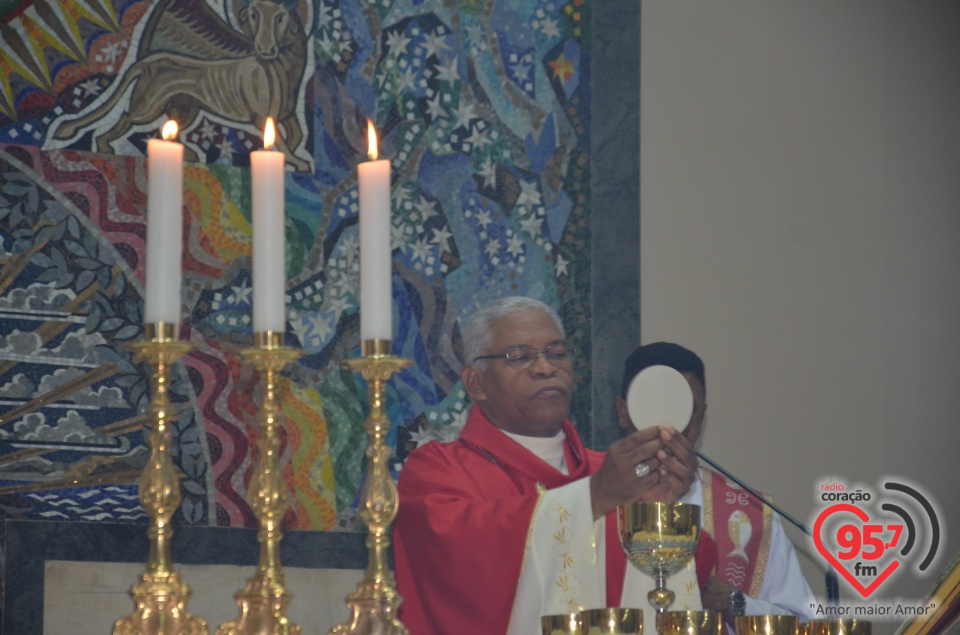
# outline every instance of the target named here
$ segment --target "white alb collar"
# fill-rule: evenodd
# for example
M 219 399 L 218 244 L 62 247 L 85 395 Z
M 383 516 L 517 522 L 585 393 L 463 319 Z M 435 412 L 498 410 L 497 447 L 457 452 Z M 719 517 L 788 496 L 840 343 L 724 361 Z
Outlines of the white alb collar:
M 536 437 L 520 435 L 504 431 L 506 435 L 546 462 L 562 472 L 568 474 L 565 458 L 565 442 L 566 436 L 562 429 L 554 437 Z

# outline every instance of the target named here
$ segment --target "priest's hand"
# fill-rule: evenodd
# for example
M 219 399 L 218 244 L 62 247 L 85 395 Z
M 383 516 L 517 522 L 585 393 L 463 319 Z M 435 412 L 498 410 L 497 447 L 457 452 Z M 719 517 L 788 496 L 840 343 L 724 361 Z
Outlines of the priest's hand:
M 644 502 L 676 502 L 687 492 L 695 479 L 698 467 L 697 456 L 691 443 L 685 436 L 671 427 L 661 427 L 660 432 L 662 446 L 656 455 L 659 463 L 660 480 L 643 495 Z
M 715 611 L 722 614 L 726 622 L 733 624 L 736 615 L 731 603 L 731 595 L 736 589 L 712 575 L 702 593 L 702 604 L 704 609 Z
M 609 448 L 605 459 L 599 470 L 591 476 L 590 486 L 593 515 L 596 520 L 620 506 L 646 498 L 646 494 L 661 482 L 661 461 L 658 457 L 658 453 L 665 448 L 663 435 L 660 427 L 653 427 L 636 431 L 612 444 Z M 665 456 L 669 457 L 673 452 L 666 452 Z M 667 474 L 673 474 L 672 469 L 668 469 Z

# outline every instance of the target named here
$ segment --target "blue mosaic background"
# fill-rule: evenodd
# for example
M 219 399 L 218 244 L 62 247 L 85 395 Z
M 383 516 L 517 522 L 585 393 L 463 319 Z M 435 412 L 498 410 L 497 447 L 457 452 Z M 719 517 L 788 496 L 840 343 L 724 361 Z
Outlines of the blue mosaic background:
M 173 376 L 173 399 L 178 409 L 175 461 L 182 474 L 185 501 L 175 521 L 193 525 L 255 526 L 246 498 L 257 377 L 241 363 L 238 350 L 252 342 L 248 152 L 262 146 L 259 123 L 265 110 L 278 116 L 288 155 L 286 222 L 288 298 L 287 343 L 306 353 L 284 373 L 285 460 L 293 491 L 289 527 L 357 530 L 355 506 L 363 469 L 365 385 L 339 364 L 359 352 L 356 164 L 366 159 L 365 118 L 373 119 L 393 168 L 394 353 L 415 361 L 391 382 L 389 408 L 399 462 L 418 442 L 455 437 L 469 407 L 459 382 L 462 319 L 491 298 L 522 293 L 557 306 L 579 353 L 574 419 L 586 439 L 591 437 L 591 304 L 590 16 L 588 2 L 316 2 L 82 1 L 63 6 L 52 1 L 26 3 L 4 18 L 0 60 L 0 255 L 4 264 L 0 317 L 0 487 L 4 513 L 16 519 L 136 521 L 135 482 L 146 456 L 141 433 L 149 370 L 134 364 L 124 344 L 142 338 L 145 143 L 168 115 L 179 119 L 190 160 L 185 171 L 184 306 L 181 337 L 195 346 Z M 280 49 L 271 59 L 251 18 L 253 10 L 287 12 L 287 31 L 273 33 Z M 162 79 L 151 93 L 137 92 L 146 70 Z M 260 76 L 280 82 L 257 102 Z M 185 88 L 160 104 L 162 90 L 183 80 Z M 209 88 L 214 66 L 230 80 Z M 224 95 L 237 98 L 230 106 L 216 107 Z

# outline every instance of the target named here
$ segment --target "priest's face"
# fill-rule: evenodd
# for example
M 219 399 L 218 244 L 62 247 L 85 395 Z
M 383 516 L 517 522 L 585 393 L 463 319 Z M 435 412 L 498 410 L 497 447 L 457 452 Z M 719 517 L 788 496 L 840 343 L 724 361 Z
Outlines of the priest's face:
M 492 343 L 484 355 L 498 355 L 510 352 L 521 361 L 502 358 L 487 359 L 480 365 L 470 359 L 462 375 L 464 385 L 469 395 L 493 424 L 505 431 L 521 435 L 547 437 L 557 435 L 569 412 L 573 387 L 573 355 L 564 357 L 555 353 L 563 350 L 566 341 L 551 317 L 542 311 L 532 310 L 503 318 L 494 323 Z M 549 353 L 542 352 L 550 346 L 557 346 Z M 517 350 L 524 354 L 516 355 Z

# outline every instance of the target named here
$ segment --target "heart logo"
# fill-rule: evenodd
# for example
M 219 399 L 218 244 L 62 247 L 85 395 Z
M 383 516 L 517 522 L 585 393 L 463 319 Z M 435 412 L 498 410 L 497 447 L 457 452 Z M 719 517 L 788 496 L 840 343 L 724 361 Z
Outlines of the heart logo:
M 869 515 L 861 509 L 853 505 L 847 504 L 836 504 L 823 510 L 818 517 L 814 526 L 813 535 L 815 544 L 818 550 L 845 579 L 866 599 L 879 585 L 883 583 L 892 572 L 897 569 L 900 563 L 894 560 L 866 587 L 833 555 L 823 543 L 821 537 L 821 529 L 825 520 L 834 513 L 847 512 L 854 514 L 864 523 L 869 522 Z

